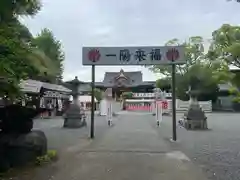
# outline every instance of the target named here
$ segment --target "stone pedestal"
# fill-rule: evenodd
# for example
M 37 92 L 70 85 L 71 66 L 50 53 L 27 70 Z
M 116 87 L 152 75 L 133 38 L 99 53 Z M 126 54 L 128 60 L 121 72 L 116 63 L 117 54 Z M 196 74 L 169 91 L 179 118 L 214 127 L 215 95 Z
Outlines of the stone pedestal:
M 36 158 L 45 155 L 47 152 L 47 139 L 44 133 L 45 132 L 35 130 L 26 134 L 7 133 L 0 133 L 0 172 L 2 172 L 6 171 L 10 168 L 13 167 L 18 167 L 23 166 L 30 162 L 34 162 Z
M 201 108 L 196 98 L 191 96 L 190 103 L 189 107 L 187 111 L 184 115 L 184 125 L 186 129 L 193 129 L 191 130 L 198 129 L 207 129 L 207 117 L 206 117 L 204 112 Z
M 86 121 L 86 117 L 84 112 L 82 111 L 81 110 L 80 106 L 78 104 L 74 103 L 73 105 L 72 103 L 66 112 L 65 116 L 64 117 L 64 123 L 63 127 L 66 128 L 79 128 L 87 125 Z
M 42 113 L 46 111 L 46 109 L 36 109 L 29 107 L 18 105 L 14 105 L 8 105 L 0 108 L 0 168 L 0 172 L 6 171 L 10 168 L 13 168 L 19 166 L 23 166 L 30 162 L 34 161 L 38 156 L 46 155 L 47 149 L 47 139 L 43 131 L 32 131 L 33 122 L 33 118 Z

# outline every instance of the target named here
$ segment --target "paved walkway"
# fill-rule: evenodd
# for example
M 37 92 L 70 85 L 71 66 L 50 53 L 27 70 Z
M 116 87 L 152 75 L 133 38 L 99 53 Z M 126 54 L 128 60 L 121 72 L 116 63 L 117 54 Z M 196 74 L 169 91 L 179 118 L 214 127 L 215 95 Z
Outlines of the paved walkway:
M 69 147 L 59 161 L 49 167 L 41 169 L 32 179 L 35 180 L 43 180 L 47 179 L 56 180 L 78 180 L 82 179 L 87 180 L 132 180 L 136 179 L 141 180 L 172 180 L 176 179 L 181 180 L 205 180 L 204 176 L 197 167 L 193 165 L 189 158 L 182 153 L 177 151 L 172 151 L 168 143 L 161 138 L 154 124 L 155 124 L 153 118 L 149 120 L 150 116 L 119 115 L 114 123 L 115 125 L 109 128 L 104 135 L 93 140 L 86 140 L 81 139 L 75 146 Z

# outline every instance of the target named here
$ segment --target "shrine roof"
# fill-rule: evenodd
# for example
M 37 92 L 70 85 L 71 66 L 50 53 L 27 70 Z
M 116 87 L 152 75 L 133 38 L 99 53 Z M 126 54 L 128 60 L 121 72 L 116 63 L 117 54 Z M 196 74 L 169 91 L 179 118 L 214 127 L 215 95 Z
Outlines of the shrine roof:
M 127 86 L 136 86 L 142 84 L 143 80 L 142 82 L 142 73 L 141 71 L 137 71 L 125 72 L 122 70 L 119 72 L 106 72 L 104 77 L 103 84 L 105 86 L 112 86 L 114 85 L 114 81 L 118 78 L 125 78 L 129 80 L 130 84 Z

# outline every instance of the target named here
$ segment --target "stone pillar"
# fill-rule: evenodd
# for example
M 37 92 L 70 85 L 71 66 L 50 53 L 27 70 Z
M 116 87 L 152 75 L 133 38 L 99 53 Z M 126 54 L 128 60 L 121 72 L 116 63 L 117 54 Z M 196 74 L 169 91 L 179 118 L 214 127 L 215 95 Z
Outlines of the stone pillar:
M 199 105 L 199 102 L 198 101 L 196 92 L 190 91 L 189 90 L 189 94 L 190 98 L 189 101 L 189 105 Z
M 78 97 L 78 95 L 73 95 L 73 104 L 79 104 Z

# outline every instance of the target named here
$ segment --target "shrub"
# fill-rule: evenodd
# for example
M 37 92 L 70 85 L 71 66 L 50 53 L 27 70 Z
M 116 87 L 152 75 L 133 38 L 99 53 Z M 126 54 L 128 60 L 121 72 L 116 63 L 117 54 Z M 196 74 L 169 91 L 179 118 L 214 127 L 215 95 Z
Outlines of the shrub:
M 48 150 L 47 154 L 36 158 L 35 164 L 38 165 L 42 165 L 50 162 L 53 161 L 57 160 L 57 152 L 54 150 Z

